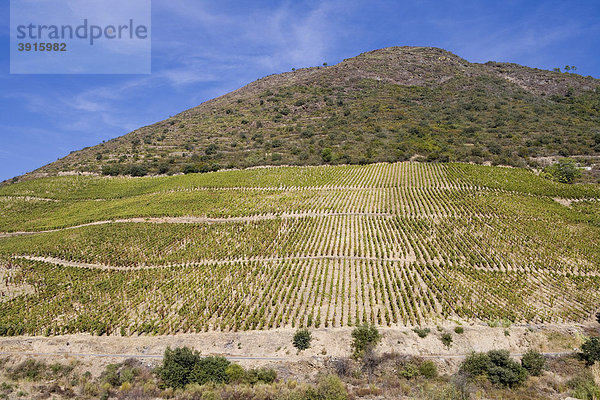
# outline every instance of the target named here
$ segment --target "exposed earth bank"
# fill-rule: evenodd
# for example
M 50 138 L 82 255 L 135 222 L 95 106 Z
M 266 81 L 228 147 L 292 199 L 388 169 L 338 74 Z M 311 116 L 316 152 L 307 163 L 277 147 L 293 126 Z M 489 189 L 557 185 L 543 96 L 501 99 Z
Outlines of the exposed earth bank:
M 80 368 L 98 376 L 107 364 L 120 362 L 127 358 L 136 358 L 151 366 L 159 363 L 166 346 L 175 347 L 187 346 L 199 350 L 202 355 L 223 355 L 245 367 L 266 366 L 277 369 L 282 377 L 293 376 L 297 379 L 308 378 L 332 359 L 351 356 L 352 328 L 322 328 L 311 330 L 313 338 L 310 349 L 299 353 L 291 344 L 295 329 L 281 329 L 265 331 L 230 332 L 215 332 L 162 336 L 135 336 L 131 337 L 109 336 L 94 336 L 83 334 L 50 337 L 26 336 L 0 338 L 0 357 L 9 357 L 14 363 L 32 357 L 51 362 L 68 363 L 77 360 Z M 452 373 L 456 371 L 464 356 L 473 351 L 486 351 L 494 349 L 507 349 L 516 358 L 529 349 L 534 349 L 550 356 L 577 351 L 584 337 L 589 335 L 595 328 L 593 324 L 513 325 L 509 327 L 470 324 L 446 323 L 442 325 L 429 326 L 430 332 L 425 338 L 421 338 L 410 328 L 379 328 L 383 339 L 377 347 L 377 353 L 395 353 L 422 357 L 434 360 L 442 373 Z M 450 348 L 446 348 L 439 338 L 446 332 L 451 334 L 453 340 Z M 460 325 L 465 331 L 457 334 L 454 329 Z

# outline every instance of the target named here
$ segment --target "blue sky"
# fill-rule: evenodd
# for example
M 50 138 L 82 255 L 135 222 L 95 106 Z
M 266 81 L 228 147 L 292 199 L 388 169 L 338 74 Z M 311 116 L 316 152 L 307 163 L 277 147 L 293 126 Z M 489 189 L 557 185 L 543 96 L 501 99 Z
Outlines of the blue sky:
M 577 66 L 577 73 L 600 78 L 600 7 L 596 1 L 465 1 L 378 1 L 338 0 L 326 1 L 236 1 L 152 0 L 152 75 L 9 75 L 9 0 L 0 0 L 0 176 L 1 180 L 27 172 L 66 155 L 71 151 L 122 135 L 136 128 L 161 120 L 269 74 L 324 63 L 332 64 L 366 51 L 394 45 L 434 46 L 447 49 L 472 62 L 503 61 L 550 69 L 568 64 Z

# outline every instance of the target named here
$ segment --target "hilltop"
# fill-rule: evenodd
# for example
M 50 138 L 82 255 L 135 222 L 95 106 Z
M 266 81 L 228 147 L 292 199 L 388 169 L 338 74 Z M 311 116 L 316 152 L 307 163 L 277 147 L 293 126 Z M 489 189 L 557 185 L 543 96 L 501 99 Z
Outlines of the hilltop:
M 359 164 L 412 160 L 476 162 L 518 166 L 537 165 L 548 157 L 579 156 L 582 162 L 593 163 L 600 152 L 600 81 L 594 78 L 530 68 L 514 64 L 493 62 L 483 64 L 471 63 L 445 50 L 425 47 L 392 47 L 364 53 L 331 66 L 307 68 L 265 77 L 236 90 L 167 119 L 98 145 L 75 152 L 28 175 L 32 177 L 80 172 L 135 175 L 164 174 L 271 165 Z

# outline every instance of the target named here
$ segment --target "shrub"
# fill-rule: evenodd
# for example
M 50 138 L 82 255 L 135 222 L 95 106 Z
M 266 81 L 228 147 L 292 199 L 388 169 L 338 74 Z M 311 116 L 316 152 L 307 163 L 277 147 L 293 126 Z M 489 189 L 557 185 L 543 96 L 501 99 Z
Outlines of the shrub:
M 189 378 L 190 382 L 199 383 L 197 384 L 203 385 L 209 382 L 220 383 L 224 383 L 228 382 L 228 376 L 226 371 L 230 364 L 230 363 L 226 358 L 217 356 L 201 358 L 196 364 L 192 370 Z
M 171 350 L 168 346 L 164 353 L 163 362 L 157 372 L 161 380 L 168 386 L 176 388 L 182 388 L 192 381 L 190 381 L 190 376 L 194 368 L 201 358 L 199 352 L 186 347 L 178 348 Z
M 428 328 L 413 328 L 413 330 L 420 338 L 424 338 L 430 333 L 430 329 Z
M 376 327 L 372 325 L 365 324 L 356 327 L 352 332 L 352 336 L 353 340 L 352 346 L 354 350 L 354 355 L 357 356 L 361 355 L 368 347 L 373 347 L 381 340 L 381 336 L 379 332 Z
M 600 322 L 600 311 L 596 313 L 596 319 L 599 324 Z
M 525 368 L 530 375 L 535 376 L 540 376 L 545 366 L 546 361 L 544 356 L 540 353 L 533 350 L 528 350 L 523 356 L 521 361 L 521 365 Z
M 311 334 L 309 330 L 305 328 L 302 328 L 297 330 L 293 338 L 293 345 L 299 350 L 305 350 L 309 348 L 310 346 L 311 338 L 312 340 Z
M 199 172 L 199 167 L 194 164 L 187 164 L 183 166 L 182 171 L 184 174 L 197 173 Z
M 109 165 L 111 164 L 102 166 L 102 173 L 103 175 L 116 176 L 122 173 L 121 168 L 121 167 L 117 165 Z
M 451 346 L 453 341 L 452 337 L 449 333 L 445 333 L 441 335 L 440 339 L 444 346 L 449 349 Z
M 345 386 L 342 382 L 337 376 L 331 374 L 321 377 L 317 385 L 317 399 L 321 400 L 344 400 L 348 399 L 348 394 Z
M 568 385 L 572 390 L 571 396 L 578 399 L 587 400 L 594 400 L 600 398 L 600 388 L 596 385 L 592 374 L 588 371 L 586 371 L 576 376 L 568 382 Z
M 247 381 L 247 377 L 246 372 L 243 367 L 237 364 L 231 364 L 226 368 L 225 372 L 228 378 L 228 382 L 233 383 L 243 383 Z
M 414 364 L 410 363 L 408 364 L 407 364 L 401 369 L 398 372 L 399 375 L 409 380 L 419 375 L 420 373 L 419 367 L 418 367 Z
M 269 384 L 274 382 L 277 378 L 277 374 L 275 370 L 266 368 L 261 368 L 257 369 L 252 369 L 247 372 L 247 379 L 250 384 L 263 383 Z
M 127 167 L 126 166 L 122 173 L 136 177 L 139 177 L 147 175 L 147 168 L 143 165 L 135 164 Z
M 333 367 L 336 372 L 337 376 L 347 376 L 349 373 L 351 368 L 350 361 L 348 358 L 341 358 L 339 359 L 335 359 L 333 362 Z
M 12 380 L 17 381 L 23 379 L 33 381 L 37 381 L 43 378 L 46 374 L 46 370 L 47 366 L 45 363 L 41 362 L 31 359 L 29 359 L 9 370 L 7 376 Z
M 331 162 L 332 160 L 332 150 L 329 148 L 324 148 L 321 152 L 321 156 L 323 161 L 327 163 Z
M 460 326 L 456 326 L 454 329 L 454 332 L 458 334 L 463 334 L 464 332 L 464 328 Z
M 600 337 L 592 337 L 585 341 L 581 348 L 582 350 L 582 356 L 588 365 L 593 365 L 596 361 L 600 361 Z
M 473 353 L 467 357 L 461 366 L 459 372 L 463 375 L 470 379 L 480 376 L 487 376 L 488 380 L 493 384 L 499 386 L 515 387 L 523 383 L 527 377 L 527 370 L 518 363 L 510 358 L 509 352 L 505 350 L 493 350 L 486 353 Z
M 427 360 L 423 362 L 422 362 L 419 367 L 419 371 L 420 375 L 424 377 L 429 379 L 434 378 L 437 376 L 437 368 L 436 364 L 432 361 L 431 360 Z
M 552 178 L 559 182 L 564 183 L 573 183 L 577 178 L 581 176 L 581 171 L 577 167 L 575 160 L 568 158 L 563 158 L 559 160 L 559 161 L 544 169 L 544 172 L 548 173 Z
M 459 371 L 461 374 L 466 376 L 469 378 L 475 378 L 475 377 L 487 374 L 487 373 L 492 365 L 489 356 L 485 353 L 479 353 L 475 352 L 467 356 L 465 360 L 461 365 Z

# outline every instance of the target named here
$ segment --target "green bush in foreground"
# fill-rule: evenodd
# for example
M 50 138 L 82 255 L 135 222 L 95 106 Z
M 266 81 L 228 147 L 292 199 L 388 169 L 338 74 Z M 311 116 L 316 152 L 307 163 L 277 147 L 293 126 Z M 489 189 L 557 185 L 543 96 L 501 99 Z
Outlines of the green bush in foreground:
M 546 363 L 546 359 L 542 354 L 538 352 L 533 350 L 528 350 L 523 356 L 521 360 L 521 365 L 526 369 L 529 374 L 533 376 L 537 376 L 541 375 Z
M 480 376 L 486 376 L 491 383 L 498 386 L 515 387 L 525 382 L 527 375 L 527 370 L 518 363 L 510 358 L 509 352 L 505 350 L 493 350 L 486 353 L 473 353 L 467 357 L 461 366 L 459 372 L 470 379 Z
M 419 371 L 420 375 L 426 378 L 431 379 L 437 377 L 438 373 L 437 370 L 437 366 L 434 362 L 430 360 L 426 360 L 421 363 L 419 367 Z
M 581 172 L 578 168 L 575 160 L 568 158 L 562 158 L 557 162 L 548 167 L 544 168 L 544 172 L 548 173 L 552 178 L 559 182 L 564 183 L 572 183 L 581 176 Z
M 233 364 L 225 358 L 217 356 L 203 357 L 196 351 L 185 347 L 173 349 L 167 348 L 165 352 L 162 365 L 156 369 L 157 374 L 165 386 L 175 388 L 182 388 L 190 384 L 194 384 L 203 385 L 209 383 L 245 383 L 253 385 L 260 382 L 269 384 L 274 382 L 277 378 L 277 374 L 274 370 L 265 368 L 246 370 L 237 364 Z
M 600 361 L 600 337 L 594 337 L 587 339 L 581 348 L 582 350 L 582 356 L 588 365 L 593 365 L 595 362 Z
M 311 334 L 309 330 L 305 328 L 302 328 L 297 330 L 293 338 L 293 345 L 299 350 L 305 350 L 309 348 L 310 346 L 311 338 L 312 340 Z
M 200 359 L 196 364 L 190 374 L 190 381 L 202 385 L 209 382 L 220 383 L 227 383 L 229 379 L 226 371 L 230 364 L 228 360 L 223 357 L 206 357 Z
M 319 380 L 317 387 L 317 391 L 316 396 L 309 396 L 309 398 L 316 400 L 344 400 L 348 399 L 348 395 L 346 387 L 338 377 L 334 375 L 326 375 Z
M 356 327 L 352 332 L 352 336 L 353 340 L 352 346 L 354 350 L 354 355 L 359 356 L 364 353 L 364 351 L 371 347 L 374 347 L 381 340 L 381 336 L 377 328 L 373 325 L 364 324 Z
M 200 353 L 187 347 L 178 348 L 171 350 L 168 346 L 165 351 L 162 366 L 159 367 L 157 373 L 161 379 L 167 386 L 177 388 L 182 388 L 191 382 L 190 376 L 195 367 L 199 362 L 201 358 Z

